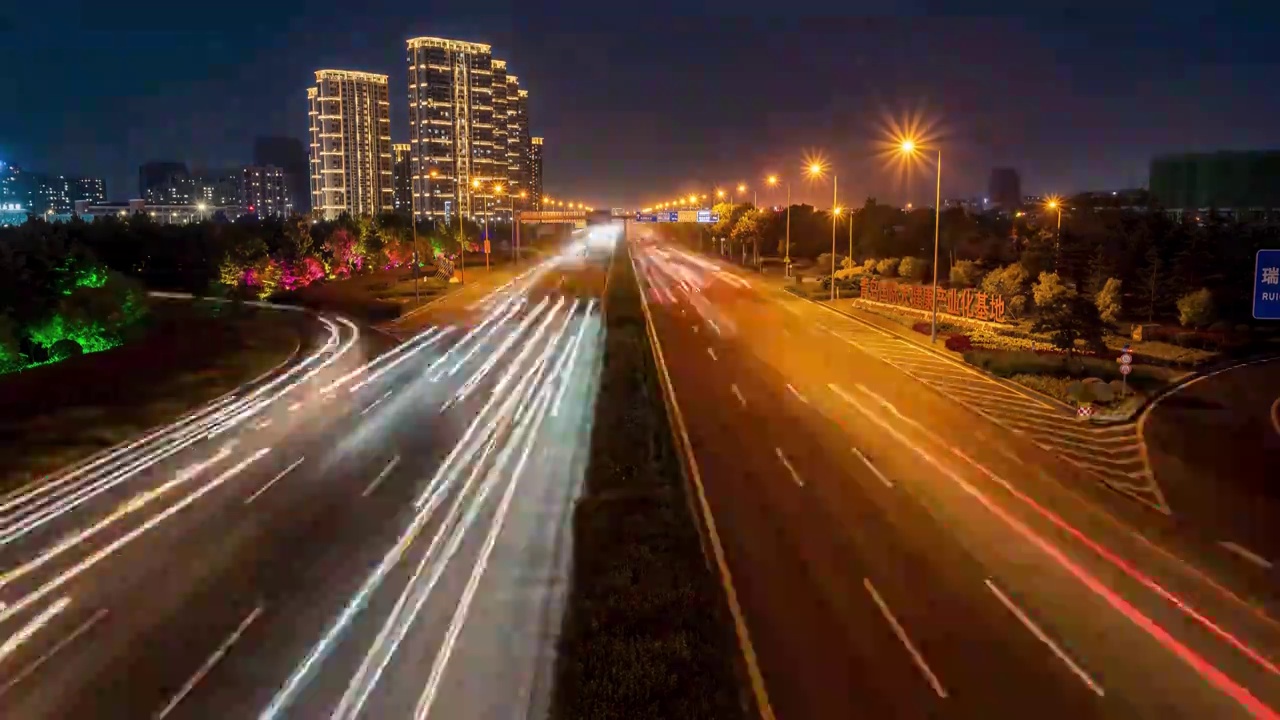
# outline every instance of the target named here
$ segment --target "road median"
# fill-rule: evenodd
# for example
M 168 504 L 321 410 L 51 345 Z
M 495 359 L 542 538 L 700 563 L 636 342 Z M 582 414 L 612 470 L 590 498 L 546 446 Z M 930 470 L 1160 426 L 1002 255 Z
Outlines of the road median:
M 737 650 L 722 591 L 705 558 L 667 417 L 649 341 L 639 287 L 624 243 L 615 254 L 604 305 L 606 334 L 600 393 L 596 408 L 585 488 L 574 510 L 574 545 L 571 584 L 561 631 L 551 718 L 744 718 L 747 714 L 734 660 Z

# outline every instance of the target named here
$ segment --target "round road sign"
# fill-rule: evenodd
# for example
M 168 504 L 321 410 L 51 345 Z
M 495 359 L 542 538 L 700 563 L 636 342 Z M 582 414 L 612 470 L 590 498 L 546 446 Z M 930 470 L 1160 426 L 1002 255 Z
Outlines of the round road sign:
M 1132 365 L 1124 364 L 1120 368 L 1121 374 L 1126 376 L 1131 373 L 1132 369 Z
M 1129 365 L 1132 361 L 1132 355 L 1126 352 L 1122 354 L 1119 358 L 1119 362 L 1124 365 Z

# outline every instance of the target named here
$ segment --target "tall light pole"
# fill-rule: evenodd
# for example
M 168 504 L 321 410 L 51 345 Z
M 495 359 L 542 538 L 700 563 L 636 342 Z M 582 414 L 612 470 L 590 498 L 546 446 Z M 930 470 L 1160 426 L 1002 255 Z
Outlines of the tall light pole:
M 512 196 L 511 201 L 512 242 L 513 252 L 513 266 L 518 268 L 519 254 L 519 228 L 514 213 L 514 202 L 515 196 Z M 527 192 L 521 189 L 519 196 L 523 201 L 527 196 Z
M 940 213 L 941 206 L 940 197 L 941 173 L 941 151 L 939 147 L 936 151 L 937 177 L 936 183 L 934 248 L 933 269 L 933 285 L 931 293 L 931 343 L 936 343 L 937 335 L 937 300 L 938 264 Z M 900 144 L 900 152 L 907 156 L 914 156 L 920 149 L 914 140 L 908 138 L 902 140 Z
M 791 204 L 791 185 L 788 180 L 787 187 L 787 201 L 785 231 L 784 274 L 786 277 L 790 277 L 791 260 L 789 254 L 790 224 Z M 766 182 L 771 186 L 776 186 L 779 181 L 776 175 L 769 175 Z
M 838 175 L 833 173 L 832 231 L 830 299 L 835 300 L 835 276 L 836 230 L 839 211 L 838 200 Z M 812 162 L 807 169 L 811 177 L 820 177 L 824 174 L 825 166 L 819 162 Z
M 1057 214 L 1057 222 L 1055 240 L 1055 265 L 1057 264 L 1060 247 L 1061 228 L 1062 216 L 1062 204 L 1059 198 L 1055 196 L 1051 196 L 1046 203 L 1046 209 L 1055 210 Z

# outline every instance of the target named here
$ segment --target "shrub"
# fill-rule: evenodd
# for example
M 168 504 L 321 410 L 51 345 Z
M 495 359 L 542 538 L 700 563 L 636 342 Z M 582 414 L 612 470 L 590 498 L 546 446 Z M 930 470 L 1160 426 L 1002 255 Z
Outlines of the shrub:
M 964 353 L 973 350 L 973 345 L 968 336 L 961 334 L 953 334 L 948 336 L 945 342 L 946 349 L 956 352 Z
M 1108 278 L 1095 297 L 1095 304 L 1103 321 L 1109 324 L 1115 323 L 1121 309 L 1121 281 L 1116 278 Z
M 863 263 L 862 267 L 865 273 L 875 272 L 878 266 L 879 261 L 875 258 L 867 258 Z
M 950 267 L 950 286 L 958 288 L 970 288 L 978 286 L 982 279 L 982 270 L 976 261 L 960 260 Z
M 902 259 L 899 265 L 898 272 L 899 276 L 909 281 L 920 282 L 926 276 L 929 266 L 923 259 L 910 257 L 907 257 Z
M 1028 278 L 1027 271 L 1018 263 L 1014 263 L 999 269 L 994 270 L 986 275 L 981 282 L 981 290 L 991 295 L 1000 295 L 1004 297 L 1006 305 L 1006 313 L 1009 317 L 1016 318 L 1024 314 L 1026 307 L 1026 298 L 1023 289 Z
M 820 254 L 815 261 L 814 270 L 830 275 L 832 266 L 832 254 L 828 252 Z M 839 254 L 834 255 L 837 269 L 843 265 L 845 256 Z
M 75 357 L 83 354 L 83 349 L 80 344 L 73 339 L 69 338 L 63 338 L 53 343 L 48 352 L 49 356 L 49 360 L 57 362 L 71 357 Z
M 1032 294 L 1035 305 L 1039 309 L 1047 309 L 1055 305 L 1060 301 L 1069 297 L 1075 293 L 1064 285 L 1057 273 L 1041 272 L 1037 282 L 1033 285 Z
M 926 335 L 931 335 L 932 329 L 931 323 L 927 322 L 918 322 L 913 324 L 912 329 L 916 332 Z
M 1208 289 L 1202 288 L 1180 298 L 1177 302 L 1180 323 L 1185 327 L 1202 328 L 1212 324 L 1216 314 L 1212 295 Z
M 885 258 L 877 262 L 876 269 L 877 273 L 885 277 L 893 277 L 897 276 L 901 260 L 897 258 Z

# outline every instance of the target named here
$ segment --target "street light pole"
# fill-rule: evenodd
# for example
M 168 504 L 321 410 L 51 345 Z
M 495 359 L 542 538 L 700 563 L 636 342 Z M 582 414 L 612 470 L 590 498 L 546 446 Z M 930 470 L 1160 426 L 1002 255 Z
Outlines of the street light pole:
M 941 151 L 940 148 L 937 152 L 937 173 L 935 207 L 935 241 L 933 265 L 933 285 L 931 293 L 931 305 L 932 309 L 931 324 L 931 343 L 936 343 L 937 335 L 937 301 L 938 279 L 939 237 L 941 203 L 940 202 L 941 172 Z
M 832 218 L 831 278 L 830 291 L 830 298 L 833 302 L 835 298 L 835 264 L 836 242 L 837 207 L 838 187 L 838 175 L 833 174 L 833 195 Z
M 415 303 L 420 302 L 418 245 L 416 230 L 416 219 L 411 207 L 410 219 L 412 231 L 413 253 L 414 275 Z

